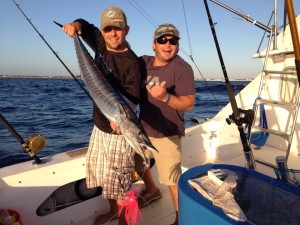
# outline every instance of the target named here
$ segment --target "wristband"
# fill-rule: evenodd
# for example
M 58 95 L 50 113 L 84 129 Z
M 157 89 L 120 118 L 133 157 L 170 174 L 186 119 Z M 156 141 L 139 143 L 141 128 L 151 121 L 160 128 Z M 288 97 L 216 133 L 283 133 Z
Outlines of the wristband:
M 170 100 L 170 93 L 168 91 L 167 95 L 167 99 L 165 103 L 167 104 Z

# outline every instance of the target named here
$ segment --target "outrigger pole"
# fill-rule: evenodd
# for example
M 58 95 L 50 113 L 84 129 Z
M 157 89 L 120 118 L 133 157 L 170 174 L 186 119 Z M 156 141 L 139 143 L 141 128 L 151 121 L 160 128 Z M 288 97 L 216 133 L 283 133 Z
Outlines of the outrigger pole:
M 300 83 L 300 48 L 298 32 L 294 11 L 293 2 L 292 0 L 285 0 L 285 5 L 288 16 L 291 34 L 294 49 L 295 59 L 295 64 L 297 73 L 298 83 Z
M 228 10 L 241 17 L 246 21 L 247 21 L 260 28 L 268 32 L 269 33 L 271 33 L 271 28 L 270 28 L 259 22 L 253 19 L 248 15 L 245 15 L 227 6 L 222 3 L 217 1 L 218 0 L 209 0 L 212 2 Z
M 33 24 L 31 21 L 22 10 L 19 5 L 19 4 L 16 3 L 15 0 L 13 0 L 14 4 L 16 5 L 19 10 L 27 20 L 37 33 L 50 49 L 56 57 L 59 60 L 69 73 L 74 79 L 85 93 L 86 93 L 88 97 L 92 100 L 92 98 L 87 91 L 81 84 L 75 76 L 66 65 L 61 59 L 58 55 L 48 43 Z
M 255 169 L 255 163 L 254 159 L 253 154 L 247 140 L 246 135 L 244 131 L 243 122 L 244 118 L 241 118 L 241 109 L 238 108 L 235 98 L 232 86 L 227 75 L 226 69 L 218 42 L 216 33 L 214 28 L 214 24 L 211 17 L 207 2 L 207 0 L 204 0 L 206 10 L 211 29 L 215 43 L 217 50 L 220 62 L 225 80 L 225 83 L 230 102 L 232 109 L 233 113 L 231 117 L 231 118 L 237 126 L 240 134 L 241 141 L 243 146 L 244 154 L 246 159 L 247 165 L 249 169 Z M 245 113 L 244 111 L 243 114 Z

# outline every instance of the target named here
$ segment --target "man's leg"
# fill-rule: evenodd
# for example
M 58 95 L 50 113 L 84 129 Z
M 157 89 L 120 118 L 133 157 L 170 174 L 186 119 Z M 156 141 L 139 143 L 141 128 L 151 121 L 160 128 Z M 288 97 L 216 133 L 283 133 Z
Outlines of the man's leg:
M 149 168 L 145 168 L 145 171 L 143 173 L 139 173 L 139 175 L 142 179 L 144 182 L 146 189 L 147 192 L 151 194 L 155 194 L 153 193 L 157 192 L 158 188 L 155 183 L 152 176 L 151 170 Z
M 170 225 L 178 225 L 178 186 L 176 185 L 169 185 L 169 189 L 171 196 L 174 207 L 176 211 L 176 215 L 175 222 L 172 224 Z
M 140 195 L 137 200 L 138 200 L 138 204 L 140 208 L 144 207 L 150 204 L 150 203 L 159 199 L 163 197 L 162 196 L 161 193 L 159 189 L 156 185 L 153 179 L 152 174 L 150 168 L 144 168 L 144 172 L 138 172 L 139 175 L 144 182 L 146 189 L 141 192 Z
M 169 188 L 173 204 L 176 211 L 178 211 L 178 186 L 176 185 L 169 185 Z
M 125 208 L 123 208 L 123 209 L 118 219 L 119 219 L 118 224 L 119 225 L 127 225 L 127 223 L 125 217 Z M 123 203 L 125 201 L 121 200 L 117 200 L 116 203 L 117 201 L 117 206 L 120 207 Z
M 94 225 L 106 224 L 107 223 L 112 220 L 116 219 L 118 216 L 118 208 L 117 201 L 114 199 L 108 199 L 110 208 L 109 212 L 105 214 L 99 215 L 95 220 L 93 224 Z

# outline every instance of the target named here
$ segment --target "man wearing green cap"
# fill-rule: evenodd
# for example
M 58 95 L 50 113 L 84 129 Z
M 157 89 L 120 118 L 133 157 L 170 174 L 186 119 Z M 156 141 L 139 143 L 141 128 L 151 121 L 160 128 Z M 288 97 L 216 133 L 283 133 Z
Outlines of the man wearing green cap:
M 192 110 L 195 102 L 195 87 L 193 71 L 190 65 L 187 63 L 178 55 L 180 34 L 177 28 L 171 24 L 162 24 L 155 30 L 152 47 L 156 56 L 142 56 L 146 66 L 147 72 L 147 81 L 146 90 L 141 94 L 140 111 L 140 116 L 141 122 L 147 133 L 152 143 L 158 151 L 158 153 L 152 153 L 155 159 L 158 170 L 159 178 L 159 182 L 168 186 L 176 213 L 176 217 L 174 225 L 178 225 L 178 190 L 177 183 L 182 173 L 181 168 L 181 137 L 185 134 L 184 112 L 187 110 Z M 146 188 L 141 194 L 139 201 L 139 206 L 143 207 L 156 200 L 162 197 L 160 191 L 154 182 L 149 168 L 143 166 L 141 158 L 136 154 L 136 169 L 138 173 L 144 181 Z
M 90 188 L 102 186 L 102 197 L 109 199 L 110 210 L 107 214 L 99 215 L 94 222 L 94 225 L 105 224 L 118 216 L 118 205 L 122 205 L 124 194 L 130 189 L 132 182 L 132 176 L 134 169 L 134 157 L 135 152 L 130 146 L 123 136 L 119 132 L 115 132 L 116 124 L 111 123 L 102 113 L 94 103 L 93 110 L 93 115 L 94 125 L 89 144 L 86 160 L 86 173 L 87 186 Z M 92 49 L 102 55 L 106 64 L 112 71 L 114 76 L 109 78 L 111 83 L 118 91 L 135 105 L 139 102 L 140 92 L 141 74 L 144 73 L 139 65 L 138 58 L 133 51 L 129 48 L 125 38 L 129 31 L 125 14 L 119 7 L 111 7 L 104 10 L 101 17 L 101 24 L 100 33 L 98 28 L 82 19 L 75 20 L 74 22 L 64 25 L 62 30 L 72 37 L 76 34 L 80 35 Z M 119 225 L 127 225 L 123 212 L 119 218 Z

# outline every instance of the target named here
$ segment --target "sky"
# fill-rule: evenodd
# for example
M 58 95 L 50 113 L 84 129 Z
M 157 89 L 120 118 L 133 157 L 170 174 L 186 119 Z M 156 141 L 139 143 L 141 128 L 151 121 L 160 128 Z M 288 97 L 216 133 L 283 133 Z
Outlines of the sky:
M 203 0 L 89 0 L 85 1 L 79 0 L 16 0 L 23 11 L 52 48 L 74 75 L 80 74 L 79 68 L 73 41 L 70 37 L 63 33 L 59 27 L 53 23 L 53 19 L 62 24 L 66 24 L 78 18 L 83 18 L 99 27 L 101 14 L 104 9 L 110 6 L 118 6 L 126 13 L 130 29 L 127 39 L 133 50 L 138 56 L 145 55 L 153 55 L 152 45 L 154 29 L 161 23 L 172 23 L 179 29 L 181 38 L 179 55 L 192 65 L 196 78 L 223 78 L 223 74 L 207 16 Z M 19 75 L 70 76 L 69 73 L 21 13 L 12 0 L 0 0 L 0 75 Z M 233 79 L 254 78 L 262 69 L 261 59 L 252 59 L 252 55 L 258 50 L 264 31 L 225 9 L 208 0 L 210 13 L 215 24 L 215 29 L 228 77 Z M 224 4 L 242 13 L 247 15 L 263 24 L 267 25 L 274 7 L 274 0 L 218 0 Z M 283 6 L 284 0 L 278 0 L 278 26 L 283 25 Z M 294 0 L 295 15 L 300 14 L 300 0 Z M 263 42 L 262 51 L 266 46 L 266 42 Z

